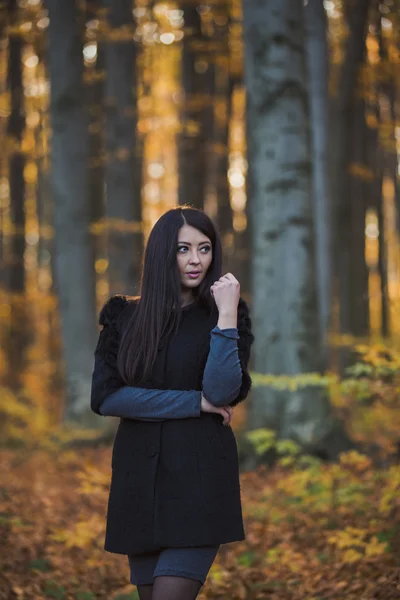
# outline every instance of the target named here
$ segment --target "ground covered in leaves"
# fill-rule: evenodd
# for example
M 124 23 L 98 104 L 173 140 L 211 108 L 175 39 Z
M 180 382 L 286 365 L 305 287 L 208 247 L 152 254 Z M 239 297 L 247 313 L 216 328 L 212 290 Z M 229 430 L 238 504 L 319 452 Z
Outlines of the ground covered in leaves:
M 395 464 L 381 471 L 371 468 L 370 460 L 358 453 L 343 454 L 340 463 L 325 466 L 309 459 L 309 465 L 278 466 L 270 470 L 264 467 L 240 477 L 247 540 L 222 546 L 199 598 L 260 599 L 282 600 L 375 599 L 384 600 L 400 598 L 400 526 L 399 503 L 400 467 Z M 0 600 L 46 598 L 86 600 L 103 599 L 137 599 L 136 588 L 129 584 L 129 571 L 126 557 L 103 552 L 106 502 L 110 477 L 110 448 L 100 450 L 70 451 L 56 454 L 40 451 L 30 455 L 20 451 L 2 451 L 0 469 L 2 476 L 0 515 Z
M 359 347 L 361 360 L 342 381 L 328 377 L 332 405 L 353 440 L 365 445 L 375 443 L 374 463 L 365 453 L 353 451 L 341 454 L 335 463 L 326 463 L 305 454 L 291 440 L 276 440 L 274 432 L 264 429 L 249 431 L 249 439 L 260 456 L 273 448 L 278 458 L 274 467 L 261 466 L 255 472 L 241 473 L 241 492 L 246 535 L 246 541 L 222 545 L 198 599 L 259 600 L 400 600 L 400 465 L 398 444 L 400 427 L 400 354 L 380 347 Z M 48 598 L 63 600 L 126 600 L 138 598 L 136 588 L 129 583 L 129 570 L 126 556 L 107 553 L 103 550 L 106 510 L 111 473 L 111 447 L 72 449 L 32 426 L 32 414 L 24 421 L 20 413 L 9 412 L 7 421 L 14 445 L 20 435 L 25 441 L 23 448 L 10 449 L 5 446 L 0 452 L 0 600 L 25 600 Z M 9 398 L 1 410 L 18 405 L 18 398 L 13 404 Z M 240 407 L 233 427 L 240 425 Z

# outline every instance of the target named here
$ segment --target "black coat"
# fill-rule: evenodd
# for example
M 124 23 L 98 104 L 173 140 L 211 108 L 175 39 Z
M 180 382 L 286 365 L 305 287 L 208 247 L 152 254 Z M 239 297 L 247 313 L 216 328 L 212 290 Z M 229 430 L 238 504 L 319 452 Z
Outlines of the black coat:
M 221 544 L 245 539 L 242 516 L 236 439 L 231 427 L 222 426 L 222 415 L 201 412 L 200 418 L 172 419 L 155 422 L 121 418 L 114 442 L 112 457 L 112 474 L 108 506 L 104 550 L 115 553 L 130 554 L 146 552 L 165 547 L 179 547 Z M 184 390 L 202 390 L 202 378 L 210 346 L 210 332 L 219 321 L 216 307 L 211 314 L 197 303 L 184 309 L 177 334 L 160 348 L 150 379 L 139 387 Z M 95 352 L 95 364 L 92 382 L 91 407 L 98 415 L 101 403 L 106 396 L 125 384 L 119 375 L 116 365 L 119 340 L 126 320 L 135 309 L 138 299 L 118 295 L 110 298 L 101 311 L 99 321 L 103 326 Z M 248 364 L 253 337 L 247 304 L 240 298 L 238 309 L 239 354 L 243 376 L 240 393 L 230 406 L 235 405 L 246 398 L 251 386 Z

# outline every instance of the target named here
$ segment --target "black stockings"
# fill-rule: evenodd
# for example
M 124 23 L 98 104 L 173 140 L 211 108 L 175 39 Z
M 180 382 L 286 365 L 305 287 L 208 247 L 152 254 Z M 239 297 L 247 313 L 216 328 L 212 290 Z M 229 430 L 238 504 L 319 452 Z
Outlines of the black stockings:
M 149 584 L 147 585 L 143 585 L 137 586 L 139 597 L 140 600 L 152 600 L 152 596 L 153 584 Z
M 154 585 L 137 586 L 140 600 L 194 600 L 196 599 L 202 585 L 200 581 L 188 578 L 176 576 L 156 576 L 154 579 Z

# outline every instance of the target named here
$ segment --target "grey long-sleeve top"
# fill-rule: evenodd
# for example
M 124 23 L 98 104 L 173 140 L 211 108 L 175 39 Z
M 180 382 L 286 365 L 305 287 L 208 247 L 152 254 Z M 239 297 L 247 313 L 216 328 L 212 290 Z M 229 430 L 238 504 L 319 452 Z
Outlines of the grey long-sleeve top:
M 211 332 L 210 350 L 204 371 L 202 385 L 204 390 L 168 390 L 150 389 L 131 386 L 123 386 L 105 398 L 100 407 L 101 414 L 105 416 L 112 416 L 150 421 L 161 421 L 167 419 L 177 419 L 200 416 L 201 399 L 202 393 L 206 399 L 215 406 L 224 406 L 228 404 L 238 395 L 242 380 L 242 371 L 238 353 L 237 341 L 239 337 L 238 328 L 227 328 L 222 330 L 217 325 Z

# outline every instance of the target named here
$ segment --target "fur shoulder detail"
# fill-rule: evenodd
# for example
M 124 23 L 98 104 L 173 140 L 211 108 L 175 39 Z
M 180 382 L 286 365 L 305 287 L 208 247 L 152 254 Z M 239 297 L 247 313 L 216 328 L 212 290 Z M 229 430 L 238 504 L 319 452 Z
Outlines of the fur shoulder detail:
M 113 325 L 116 321 L 122 312 L 128 304 L 137 304 L 139 297 L 123 295 L 121 294 L 115 294 L 109 298 L 103 306 L 100 312 L 99 317 L 99 324 L 104 326 L 105 325 Z
M 254 336 L 252 333 L 252 326 L 251 319 L 249 313 L 249 308 L 245 300 L 240 296 L 238 306 L 238 331 L 241 336 L 246 336 L 246 340 L 249 347 L 254 342 Z

